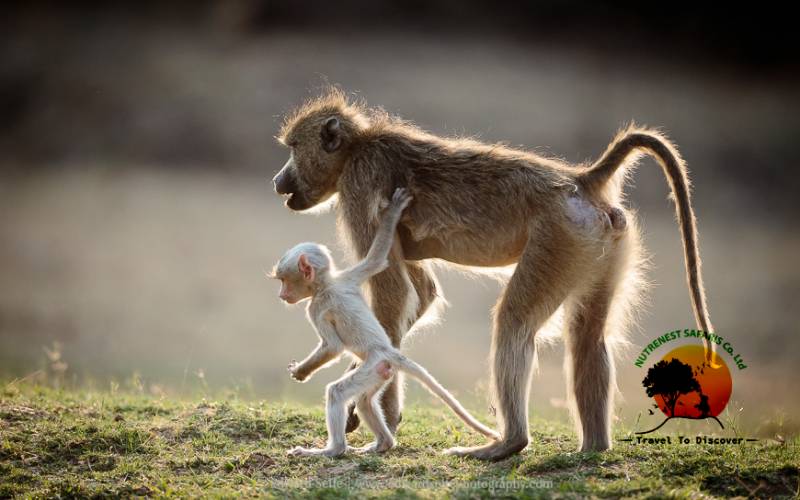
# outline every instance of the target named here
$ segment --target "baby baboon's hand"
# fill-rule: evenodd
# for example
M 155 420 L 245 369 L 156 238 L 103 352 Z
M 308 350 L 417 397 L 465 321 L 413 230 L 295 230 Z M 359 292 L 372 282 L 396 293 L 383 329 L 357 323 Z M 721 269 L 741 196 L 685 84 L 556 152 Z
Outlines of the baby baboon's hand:
M 408 189 L 404 188 L 398 188 L 394 191 L 391 202 L 390 209 L 398 213 L 402 212 L 409 204 L 413 198 Z
M 287 367 L 288 372 L 293 379 L 299 382 L 304 381 L 306 377 L 298 370 L 299 366 L 298 362 L 296 360 L 292 360 Z

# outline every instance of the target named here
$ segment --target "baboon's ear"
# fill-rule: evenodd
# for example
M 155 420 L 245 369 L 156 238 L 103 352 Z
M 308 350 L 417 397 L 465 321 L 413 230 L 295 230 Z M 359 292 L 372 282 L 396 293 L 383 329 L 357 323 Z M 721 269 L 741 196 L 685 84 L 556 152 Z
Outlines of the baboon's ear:
M 322 147 L 326 152 L 331 153 L 339 149 L 342 143 L 340 123 L 338 117 L 329 117 L 324 123 L 321 130 Z

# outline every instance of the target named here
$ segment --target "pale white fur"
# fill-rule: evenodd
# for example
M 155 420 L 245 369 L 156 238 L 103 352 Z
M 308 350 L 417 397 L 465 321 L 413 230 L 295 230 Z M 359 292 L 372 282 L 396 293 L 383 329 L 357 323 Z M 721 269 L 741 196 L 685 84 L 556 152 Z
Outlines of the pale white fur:
M 386 424 L 379 402 L 380 393 L 398 372 L 405 372 L 417 379 L 442 400 L 466 423 L 486 436 L 499 440 L 499 435 L 473 418 L 449 392 L 445 389 L 422 367 L 393 347 L 387 334 L 368 305 L 361 292 L 361 285 L 372 276 L 386 269 L 396 227 L 402 212 L 411 199 L 406 190 L 397 189 L 385 213 L 369 252 L 364 260 L 343 271 L 337 271 L 325 246 L 305 242 L 289 250 L 275 268 L 274 276 L 283 280 L 299 280 L 301 261 L 308 263 L 314 270 L 311 280 L 304 289 L 310 300 L 307 309 L 307 317 L 319 336 L 321 342 L 305 360 L 288 366 L 292 376 L 303 382 L 315 371 L 347 353 L 360 361 L 359 366 L 326 387 L 326 416 L 329 439 L 326 447 L 317 449 L 298 447 L 289 450 L 288 454 L 338 456 L 347 450 L 345 430 L 347 404 L 355 399 L 359 414 L 376 436 L 374 444 L 355 450 L 361 452 L 382 452 L 394 447 L 394 439 Z

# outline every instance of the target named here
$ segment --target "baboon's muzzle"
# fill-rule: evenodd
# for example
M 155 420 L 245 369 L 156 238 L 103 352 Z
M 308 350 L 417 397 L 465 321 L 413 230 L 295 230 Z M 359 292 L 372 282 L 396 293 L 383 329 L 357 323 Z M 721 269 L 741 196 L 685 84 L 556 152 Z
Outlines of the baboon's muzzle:
M 276 175 L 273 179 L 274 188 L 277 193 L 286 197 L 286 206 L 291 209 L 296 211 L 308 209 L 315 204 L 310 202 L 304 194 L 300 192 L 296 177 L 291 170 L 284 169 Z
M 298 188 L 296 179 L 294 175 L 287 171 L 280 171 L 273 179 L 274 188 L 277 193 L 283 195 L 291 195 L 296 192 Z

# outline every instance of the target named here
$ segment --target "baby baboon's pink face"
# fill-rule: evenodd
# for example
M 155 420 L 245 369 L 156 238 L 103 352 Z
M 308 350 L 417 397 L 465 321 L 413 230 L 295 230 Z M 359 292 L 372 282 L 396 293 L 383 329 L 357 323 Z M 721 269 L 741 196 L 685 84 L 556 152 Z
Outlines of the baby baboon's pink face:
M 281 285 L 279 296 L 280 299 L 289 304 L 294 304 L 310 296 L 311 295 L 311 291 L 307 283 L 303 280 L 293 279 L 286 277 L 280 277 Z
M 314 282 L 316 275 L 316 271 L 309 261 L 306 255 L 300 253 L 296 267 L 289 270 L 283 270 L 273 276 L 281 281 L 281 288 L 279 294 L 280 299 L 290 304 L 296 303 L 312 295 Z

